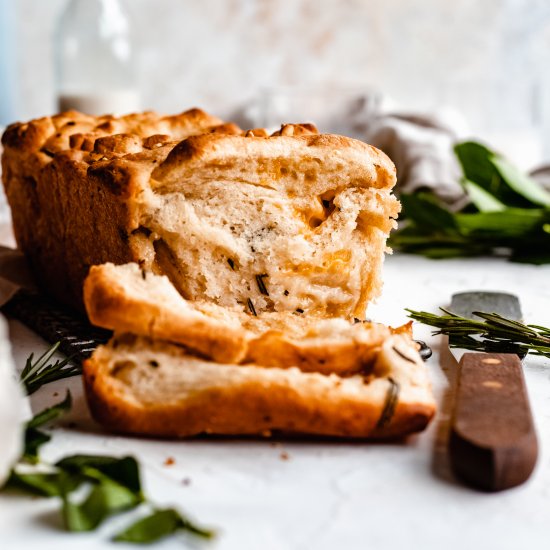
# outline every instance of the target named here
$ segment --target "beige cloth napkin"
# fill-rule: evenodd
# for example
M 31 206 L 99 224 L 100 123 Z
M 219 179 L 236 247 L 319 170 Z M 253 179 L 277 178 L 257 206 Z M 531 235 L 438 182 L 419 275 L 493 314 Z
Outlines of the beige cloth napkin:
M 421 189 L 430 190 L 450 206 L 461 206 L 465 195 L 459 182 L 460 170 L 453 151 L 453 146 L 457 139 L 455 132 L 441 120 L 434 116 L 395 114 L 391 113 L 372 117 L 363 123 L 364 140 L 384 151 L 392 160 L 396 166 L 398 179 L 396 188 L 398 193 L 411 193 Z
M 355 93 L 342 93 L 335 89 L 331 95 L 325 90 L 297 88 L 293 91 L 288 90 L 277 95 L 276 90 L 271 90 L 267 102 L 265 97 L 249 103 L 230 114 L 230 118 L 245 127 L 268 124 L 270 131 L 283 122 L 314 122 L 321 132 L 343 134 L 369 143 L 381 149 L 392 159 L 397 169 L 397 193 L 410 193 L 420 189 L 433 190 L 448 206 L 459 208 L 464 202 L 465 194 L 459 182 L 460 172 L 453 150 L 453 146 L 465 130 L 466 123 L 458 113 L 450 113 L 423 115 L 396 112 L 388 102 L 376 94 L 359 90 Z
M 35 287 L 26 262 L 24 255 L 18 250 L 0 245 L 0 307 L 8 302 L 20 288 L 34 289 Z

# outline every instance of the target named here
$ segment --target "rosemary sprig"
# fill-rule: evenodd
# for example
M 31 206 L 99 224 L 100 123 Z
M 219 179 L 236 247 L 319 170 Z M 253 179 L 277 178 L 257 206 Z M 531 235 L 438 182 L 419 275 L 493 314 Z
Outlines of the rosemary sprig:
M 526 324 L 504 317 L 496 313 L 479 312 L 477 311 L 472 313 L 481 320 L 465 318 L 457 315 L 443 308 L 439 308 L 444 312 L 444 316 L 426 312 L 422 312 L 406 309 L 411 319 L 436 328 L 432 335 L 445 335 L 449 336 L 450 347 L 454 347 L 486 352 L 515 353 L 522 355 L 530 354 L 550 358 L 550 328 L 538 325 Z
M 48 349 L 34 362 L 34 353 L 27 358 L 25 367 L 21 373 L 21 381 L 25 388 L 28 395 L 30 395 L 36 391 L 43 385 L 55 381 L 77 375 L 81 373 L 81 367 L 71 363 L 72 357 L 68 357 L 64 359 L 53 362 L 49 362 L 59 346 L 61 342 L 57 342 Z

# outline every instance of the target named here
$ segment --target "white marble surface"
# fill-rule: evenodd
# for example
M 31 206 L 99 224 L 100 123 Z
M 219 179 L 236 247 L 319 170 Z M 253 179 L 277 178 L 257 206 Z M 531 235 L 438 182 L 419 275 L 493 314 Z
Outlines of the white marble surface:
M 89 418 L 78 379 L 56 383 L 39 391 L 32 399 L 35 410 L 58 399 L 69 386 L 75 399 L 74 411 L 53 431 L 53 441 L 44 448 L 43 457 L 53 460 L 74 452 L 136 455 L 142 465 L 147 493 L 159 504 L 174 504 L 220 531 L 219 537 L 205 548 L 229 550 L 276 550 L 388 549 L 459 550 L 474 548 L 507 550 L 548 548 L 550 529 L 550 361 L 526 359 L 525 373 L 540 442 L 540 459 L 532 478 L 522 486 L 499 494 L 482 494 L 458 484 L 450 474 L 445 449 L 454 364 L 441 339 L 431 337 L 427 328 L 417 326 L 415 336 L 427 339 L 436 351 L 429 364 L 440 412 L 426 432 L 407 441 L 378 444 L 283 441 L 203 440 L 169 442 L 121 437 L 102 433 Z M 519 294 L 527 321 L 550 325 L 550 267 L 517 265 L 494 259 L 432 261 L 398 254 L 386 260 L 384 296 L 369 314 L 378 319 L 397 324 L 405 320 L 404 307 L 432 310 L 447 303 L 452 292 L 471 289 L 499 289 Z M 80 549 L 116 547 L 107 540 L 127 519 L 118 517 L 95 533 L 75 535 L 59 532 L 58 502 L 4 494 L 0 498 L 0 548 Z M 10 323 L 17 364 L 21 366 L 31 350 L 40 351 L 45 344 L 17 322 Z M 170 539 L 154 548 L 204 547 L 188 540 Z M 171 467 L 164 464 L 169 456 L 175 460 Z

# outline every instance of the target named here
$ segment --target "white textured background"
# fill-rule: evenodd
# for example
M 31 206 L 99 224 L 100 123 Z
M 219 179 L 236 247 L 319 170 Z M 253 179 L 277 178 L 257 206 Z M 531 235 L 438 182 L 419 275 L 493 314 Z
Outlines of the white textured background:
M 447 105 L 459 109 L 476 131 L 489 133 L 505 129 L 523 137 L 525 130 L 548 133 L 550 117 L 545 115 L 546 103 L 550 103 L 550 86 L 545 80 L 545 73 L 550 73 L 550 4 L 549 0 L 222 0 L 124 0 L 137 38 L 143 106 L 173 113 L 196 104 L 223 116 L 256 96 L 262 87 L 285 85 L 328 86 L 333 84 L 374 87 L 407 109 L 428 110 Z M 19 35 L 17 41 L 20 72 L 19 118 L 35 117 L 55 110 L 52 41 L 53 28 L 65 0 L 12 0 L 17 3 Z

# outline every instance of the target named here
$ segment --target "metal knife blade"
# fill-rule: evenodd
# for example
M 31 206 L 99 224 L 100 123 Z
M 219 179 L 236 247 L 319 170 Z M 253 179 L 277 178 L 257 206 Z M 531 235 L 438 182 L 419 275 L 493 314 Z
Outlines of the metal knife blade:
M 473 314 L 474 311 L 481 311 L 491 313 L 497 313 L 513 320 L 522 321 L 523 319 L 520 302 L 517 296 L 512 294 L 502 292 L 482 291 L 470 291 L 452 294 L 450 311 L 462 317 L 477 320 L 482 320 Z M 457 361 L 460 361 L 461 357 L 467 350 L 456 346 L 456 339 L 450 338 L 449 344 L 451 352 Z
M 452 352 L 459 362 L 455 404 L 449 443 L 451 465 L 456 475 L 474 487 L 490 491 L 497 491 L 517 486 L 528 479 L 536 463 L 538 446 L 535 429 L 530 409 L 520 358 L 515 353 L 472 353 L 460 348 L 451 348 Z M 507 293 L 474 291 L 455 294 L 452 298 L 451 311 L 461 316 L 476 319 L 472 311 L 495 313 L 520 321 L 522 316 L 519 300 L 516 296 Z

